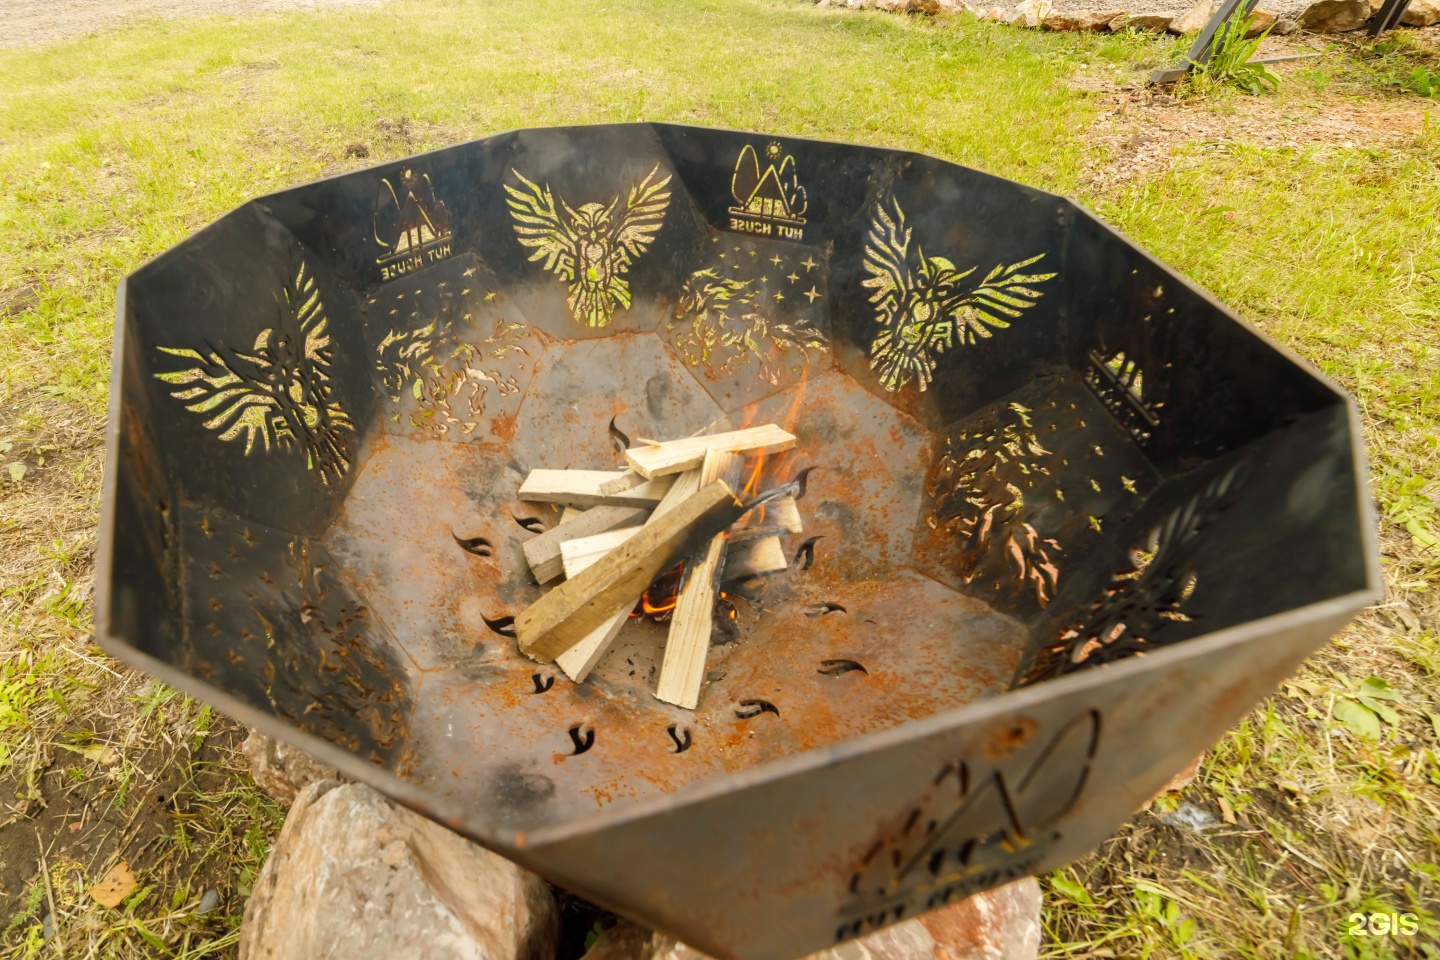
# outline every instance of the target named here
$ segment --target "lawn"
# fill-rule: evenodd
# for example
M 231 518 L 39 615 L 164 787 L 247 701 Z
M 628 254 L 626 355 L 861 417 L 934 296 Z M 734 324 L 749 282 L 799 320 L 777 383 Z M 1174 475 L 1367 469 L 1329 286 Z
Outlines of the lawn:
M 0 952 L 41 956 L 47 914 L 68 956 L 231 956 L 244 897 L 284 815 L 248 782 L 229 721 L 107 660 L 91 642 L 89 602 L 115 284 L 127 271 L 248 197 L 331 173 L 514 127 L 651 118 L 913 148 L 1076 197 L 1342 383 L 1361 400 L 1371 449 L 1389 594 L 1207 755 L 1195 784 L 1159 800 L 1089 858 L 1044 880 L 1051 956 L 1440 957 L 1440 853 L 1440 427 L 1440 125 L 1396 79 L 1435 68 L 1434 54 L 1407 44 L 1331 50 L 1321 62 L 1290 69 L 1277 97 L 1222 96 L 1182 107 L 1202 127 L 1242 115 L 1264 123 L 1358 107 L 1425 118 L 1384 142 L 1197 137 L 1176 145 L 1172 161 L 1123 179 L 1094 176 L 1116 159 L 1090 132 L 1116 78 L 1170 54 L 1171 42 L 1132 36 L 1035 33 L 958 17 L 935 20 L 821 10 L 799 0 L 577 0 L 563 4 L 397 1 L 387 6 L 259 17 L 154 21 L 0 58 L 0 359 Z M 120 856 L 135 867 L 142 886 L 118 910 L 102 910 L 83 893 Z M 1423 932 L 1411 939 L 1351 936 L 1347 916 L 1362 911 L 1417 913 Z M 1168 821 L 1182 803 L 1224 814 L 1217 827 L 1198 834 Z M 205 889 L 222 894 L 216 910 L 195 915 Z

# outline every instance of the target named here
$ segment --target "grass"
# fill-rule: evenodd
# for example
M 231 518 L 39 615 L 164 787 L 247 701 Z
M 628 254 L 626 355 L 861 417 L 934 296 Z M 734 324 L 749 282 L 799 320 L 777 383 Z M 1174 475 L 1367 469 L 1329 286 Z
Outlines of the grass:
M 1171 44 L 1129 35 L 1038 34 L 958 17 L 936 20 L 828 11 L 781 0 L 640 0 L 622 5 L 583 0 L 562 5 L 398 1 L 388 7 L 275 16 L 154 22 L 30 51 L 0 53 L 0 249 L 0 393 L 0 869 L 8 898 L 0 912 L 0 951 L 27 957 L 56 951 L 43 939 L 47 914 L 67 956 L 232 956 L 240 908 L 279 824 L 280 811 L 256 793 L 233 749 L 238 731 L 203 708 L 106 660 L 90 642 L 89 604 L 114 285 L 127 270 L 248 197 L 322 175 L 515 126 L 647 119 L 730 126 L 913 148 L 1061 192 L 1083 192 L 1087 170 L 1108 161 L 1085 137 L 1099 104 L 1075 78 L 1166 57 Z M 1433 120 L 1412 141 L 1388 146 L 1189 144 L 1165 171 L 1125 180 L 1083 201 L 1353 390 L 1364 405 L 1391 593 L 1206 756 L 1196 784 L 1159 800 L 1093 855 L 1045 880 L 1049 956 L 1389 957 L 1421 943 L 1345 934 L 1351 911 L 1416 912 L 1433 940 L 1440 892 L 1440 708 L 1434 693 L 1440 673 L 1439 471 L 1440 135 Z M 1400 80 L 1434 63 L 1426 49 L 1346 48 L 1288 77 L 1265 111 L 1326 110 L 1340 98 L 1365 108 L 1422 103 Z M 84 890 L 120 857 L 135 867 L 141 886 L 118 910 L 101 910 Z M 1182 803 L 1213 811 L 1221 826 L 1197 835 L 1161 819 Z M 1222 94 L 1186 109 L 1219 114 L 1249 107 Z M 204 888 L 222 891 L 221 909 L 202 916 L 194 909 Z

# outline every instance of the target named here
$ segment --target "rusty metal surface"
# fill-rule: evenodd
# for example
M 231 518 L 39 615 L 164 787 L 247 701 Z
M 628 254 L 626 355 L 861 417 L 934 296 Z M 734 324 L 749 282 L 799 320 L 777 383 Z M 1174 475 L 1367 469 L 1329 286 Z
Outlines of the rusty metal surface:
M 126 278 L 120 293 L 98 578 L 97 633 L 107 649 L 601 903 L 721 957 L 784 960 L 1084 854 L 1376 592 L 1378 582 L 1354 409 L 1334 387 L 1070 202 L 947 163 L 901 152 L 662 124 L 513 132 L 276 194 L 246 205 Z M 798 481 L 803 532 L 782 535 L 787 572 L 722 586 L 698 709 L 689 712 L 653 698 L 667 624 L 635 616 L 583 684 L 518 653 L 509 621 L 539 595 L 521 544 L 558 521 L 556 508 L 518 501 L 518 485 L 533 467 L 617 469 L 624 444 L 768 422 L 793 430 L 796 449 L 748 465 L 747 494 Z

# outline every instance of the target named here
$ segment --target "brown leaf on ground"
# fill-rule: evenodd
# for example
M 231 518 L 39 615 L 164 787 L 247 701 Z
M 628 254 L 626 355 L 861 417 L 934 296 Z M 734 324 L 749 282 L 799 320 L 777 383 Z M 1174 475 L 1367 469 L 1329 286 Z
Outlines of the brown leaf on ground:
M 89 895 L 104 908 L 115 908 L 136 888 L 137 882 L 133 872 L 126 861 L 118 861 L 89 891 Z

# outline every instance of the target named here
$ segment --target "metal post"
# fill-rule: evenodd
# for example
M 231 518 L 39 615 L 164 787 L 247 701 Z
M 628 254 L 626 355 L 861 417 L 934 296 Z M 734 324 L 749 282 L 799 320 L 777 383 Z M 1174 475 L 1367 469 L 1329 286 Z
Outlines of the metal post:
M 1187 53 L 1185 63 L 1179 67 L 1156 69 L 1150 79 L 1151 84 L 1171 83 L 1182 79 L 1195 65 L 1207 63 L 1211 56 L 1213 41 L 1223 24 L 1233 16 L 1238 16 L 1243 23 L 1259 0 L 1222 0 L 1220 5 L 1197 37 Z
M 1372 38 L 1378 37 L 1383 32 L 1398 26 L 1411 0 L 1385 0 L 1384 4 L 1376 15 L 1370 21 L 1367 27 L 1368 35 Z

